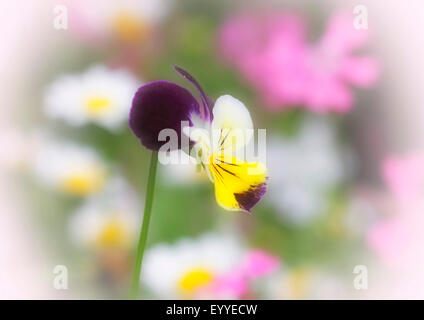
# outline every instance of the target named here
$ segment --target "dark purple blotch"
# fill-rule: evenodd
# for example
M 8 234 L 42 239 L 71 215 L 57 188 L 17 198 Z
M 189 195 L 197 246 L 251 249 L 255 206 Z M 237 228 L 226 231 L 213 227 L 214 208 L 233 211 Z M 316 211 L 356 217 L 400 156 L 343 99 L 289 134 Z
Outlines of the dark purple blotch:
M 259 202 L 264 195 L 265 195 L 267 186 L 266 183 L 262 183 L 257 185 L 252 185 L 250 189 L 249 188 L 246 192 L 240 193 L 234 193 L 234 195 L 241 208 L 249 213 L 250 213 L 252 208 Z

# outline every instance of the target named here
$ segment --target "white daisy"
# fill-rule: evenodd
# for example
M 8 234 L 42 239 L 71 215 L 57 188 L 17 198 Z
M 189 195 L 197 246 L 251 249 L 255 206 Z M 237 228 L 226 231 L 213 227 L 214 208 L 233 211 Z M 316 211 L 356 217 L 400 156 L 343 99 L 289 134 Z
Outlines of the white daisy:
M 79 126 L 91 122 L 109 129 L 116 129 L 123 125 L 127 120 L 129 111 L 134 93 L 141 84 L 132 74 L 125 70 L 113 70 L 101 65 L 97 65 L 90 68 L 82 74 L 74 74 L 64 75 L 59 78 L 47 88 L 45 95 L 45 112 L 48 117 L 56 119 L 61 119 L 74 126 Z
M 136 238 L 140 219 L 139 214 L 139 208 L 134 191 L 121 179 L 115 178 L 109 183 L 104 192 L 87 200 L 77 211 L 72 217 L 70 223 L 70 232 L 71 238 L 75 244 L 81 247 L 96 250 L 121 249 L 130 249 L 136 242 Z
M 270 173 L 269 188 L 269 199 L 276 208 L 282 218 L 294 223 L 304 223 L 326 210 L 328 205 L 327 200 L 329 190 L 340 182 L 345 176 L 342 155 L 337 143 L 334 131 L 327 120 L 311 117 L 305 121 L 296 137 L 292 139 L 280 138 L 272 138 L 268 143 L 268 155 L 267 159 Z
M 33 167 L 35 175 L 45 184 L 52 188 L 65 193 L 78 196 L 88 196 L 97 193 L 103 188 L 107 174 L 107 168 L 95 151 L 89 148 L 68 143 L 62 143 L 45 140 L 38 149 L 33 160 Z
M 211 284 L 215 278 L 230 271 L 238 265 L 242 257 L 243 251 L 238 242 L 232 238 L 213 234 L 207 234 L 198 239 L 188 239 L 182 240 L 173 245 L 163 244 L 156 245 L 146 252 L 143 263 L 143 274 L 141 278 L 158 297 L 171 299 L 180 298 L 189 298 L 198 297 L 199 290 Z

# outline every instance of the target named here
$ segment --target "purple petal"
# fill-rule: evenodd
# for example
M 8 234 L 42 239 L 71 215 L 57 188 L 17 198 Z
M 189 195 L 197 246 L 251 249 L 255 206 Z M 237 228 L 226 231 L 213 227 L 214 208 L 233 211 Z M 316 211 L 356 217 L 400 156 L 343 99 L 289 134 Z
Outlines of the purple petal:
M 260 184 L 255 186 L 251 186 L 251 187 L 248 191 L 241 193 L 235 193 L 234 195 L 241 208 L 245 210 L 246 212 L 250 213 L 252 208 L 258 203 L 265 194 L 266 192 L 267 187 L 266 183 L 262 183 Z
M 174 83 L 167 81 L 156 81 L 147 84 L 139 88 L 133 99 L 132 106 L 129 117 L 129 126 L 132 131 L 139 139 L 144 147 L 151 150 L 158 151 L 162 145 L 168 141 L 158 141 L 160 131 L 164 129 L 172 129 L 177 132 L 179 140 L 178 148 L 181 148 L 181 121 L 188 121 L 191 126 L 192 124 L 190 117 L 193 112 L 199 113 L 200 108 L 198 102 L 188 90 Z
M 202 115 L 203 119 L 212 121 L 212 115 L 211 111 L 213 107 L 214 103 L 212 99 L 207 95 L 206 94 L 196 79 L 188 72 L 181 68 L 177 66 L 174 66 L 174 68 L 177 72 L 194 85 L 194 86 L 198 91 L 202 100 L 204 113 Z

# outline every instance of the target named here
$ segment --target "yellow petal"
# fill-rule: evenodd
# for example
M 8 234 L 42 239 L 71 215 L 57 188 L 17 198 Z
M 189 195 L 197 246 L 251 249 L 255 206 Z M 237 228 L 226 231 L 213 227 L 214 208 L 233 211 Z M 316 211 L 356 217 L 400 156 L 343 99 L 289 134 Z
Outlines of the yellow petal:
M 236 211 L 241 210 L 249 212 L 254 205 L 262 198 L 266 191 L 266 169 L 263 164 L 256 162 L 245 162 L 233 157 L 225 157 L 222 155 L 215 154 L 210 158 L 209 169 L 214 177 L 215 185 L 215 193 L 218 204 L 227 210 L 231 210 Z

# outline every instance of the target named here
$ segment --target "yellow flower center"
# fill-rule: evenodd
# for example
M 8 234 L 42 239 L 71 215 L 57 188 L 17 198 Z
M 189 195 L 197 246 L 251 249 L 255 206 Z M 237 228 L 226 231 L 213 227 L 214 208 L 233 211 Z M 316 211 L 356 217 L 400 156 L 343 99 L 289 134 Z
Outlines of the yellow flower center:
M 66 176 L 60 184 L 61 189 L 65 192 L 75 195 L 80 196 L 86 196 L 95 193 L 100 190 L 103 184 L 104 175 L 102 170 L 89 170 L 91 171 L 77 173 Z
M 149 33 L 149 28 L 147 23 L 138 17 L 129 12 L 122 12 L 117 14 L 114 18 L 112 22 L 112 30 L 116 35 L 119 39 L 125 42 L 134 42 L 142 40 L 146 38 Z
M 128 239 L 128 235 L 127 230 L 121 222 L 117 220 L 111 220 L 105 224 L 100 233 L 97 239 L 97 245 L 104 248 L 113 248 L 120 247 L 126 244 Z
M 196 290 L 209 284 L 213 281 L 214 277 L 212 273 L 205 268 L 194 268 L 183 275 L 180 280 L 178 285 L 180 290 L 182 294 L 187 295 L 193 294 Z
M 85 103 L 86 110 L 89 116 L 94 117 L 98 117 L 108 111 L 112 108 L 112 105 L 110 101 L 107 97 L 101 96 L 92 96 L 87 99 Z

